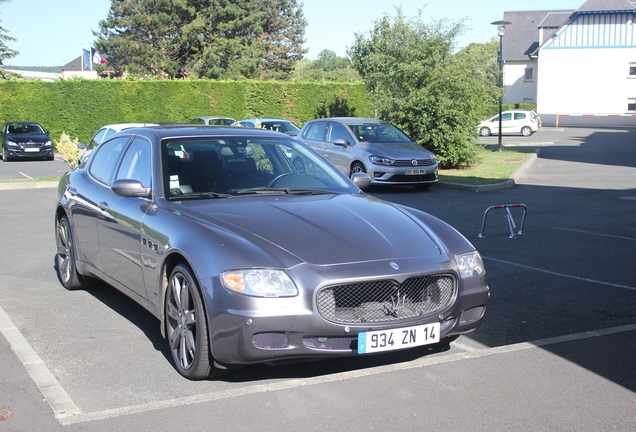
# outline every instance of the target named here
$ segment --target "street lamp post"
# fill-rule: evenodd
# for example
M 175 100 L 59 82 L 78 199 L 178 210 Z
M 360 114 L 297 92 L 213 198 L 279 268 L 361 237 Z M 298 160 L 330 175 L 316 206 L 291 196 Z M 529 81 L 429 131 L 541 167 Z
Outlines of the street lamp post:
M 502 43 L 506 25 L 513 24 L 509 21 L 501 20 L 490 23 L 498 26 L 499 46 L 498 58 L 499 66 L 499 86 L 501 90 L 499 98 L 499 121 L 498 144 L 498 150 L 500 153 L 503 149 L 502 138 L 502 107 L 504 90 L 503 73 L 503 66 L 504 62 L 503 58 Z

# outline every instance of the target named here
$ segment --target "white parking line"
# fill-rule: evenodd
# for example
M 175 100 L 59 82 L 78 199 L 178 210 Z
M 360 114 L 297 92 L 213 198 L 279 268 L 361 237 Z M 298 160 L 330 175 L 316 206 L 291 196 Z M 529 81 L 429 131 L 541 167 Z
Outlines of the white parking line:
M 53 411 L 56 419 L 63 425 L 67 425 L 105 419 L 174 407 L 233 398 L 246 395 L 277 391 L 371 376 L 397 371 L 414 369 L 441 364 L 536 348 L 549 345 L 632 331 L 636 331 L 636 324 L 622 326 L 586 332 L 491 348 L 476 349 L 472 341 L 469 347 L 470 351 L 422 358 L 412 361 L 303 379 L 293 379 L 267 384 L 260 384 L 234 389 L 142 404 L 94 412 L 82 413 L 42 360 L 18 330 L 4 310 L 0 306 L 0 331 L 8 341 L 36 385 Z M 454 341 L 453 346 L 462 347 Z
M 17 173 L 23 176 L 28 179 L 32 179 L 33 177 L 27 175 L 27 174 L 20 172 Z
M 581 233 L 606 237 L 627 240 L 636 241 L 636 238 L 621 236 L 606 234 L 596 232 L 592 232 L 580 230 L 573 229 L 569 228 L 555 227 L 555 229 L 570 231 Z
M 535 271 L 572 279 L 604 285 L 612 287 L 626 289 L 636 291 L 636 287 L 597 280 L 561 273 L 539 268 L 512 262 L 489 257 L 482 256 L 483 259 L 523 268 Z
M 0 306 L 0 332 L 6 338 L 15 354 L 22 363 L 30 376 L 51 408 L 54 413 L 56 418 L 60 421 L 69 416 L 74 416 L 80 413 L 79 409 L 40 357 L 28 342 L 3 309 Z

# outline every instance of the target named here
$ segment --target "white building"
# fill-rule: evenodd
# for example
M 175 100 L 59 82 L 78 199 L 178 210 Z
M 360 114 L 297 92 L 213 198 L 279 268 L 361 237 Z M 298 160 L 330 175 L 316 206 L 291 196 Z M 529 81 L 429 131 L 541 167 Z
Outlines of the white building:
M 587 0 L 576 10 L 505 12 L 503 19 L 513 23 L 506 26 L 503 39 L 504 81 L 505 90 L 504 103 L 536 103 L 538 112 L 542 114 L 587 114 L 604 115 L 636 113 L 636 0 Z

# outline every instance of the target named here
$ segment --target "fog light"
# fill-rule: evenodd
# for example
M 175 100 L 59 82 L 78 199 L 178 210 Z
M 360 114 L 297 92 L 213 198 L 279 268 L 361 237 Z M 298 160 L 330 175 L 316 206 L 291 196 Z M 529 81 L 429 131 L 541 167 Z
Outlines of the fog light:
M 479 306 L 463 311 L 461 315 L 459 323 L 461 325 L 469 324 L 478 320 L 483 317 L 485 310 L 485 306 Z

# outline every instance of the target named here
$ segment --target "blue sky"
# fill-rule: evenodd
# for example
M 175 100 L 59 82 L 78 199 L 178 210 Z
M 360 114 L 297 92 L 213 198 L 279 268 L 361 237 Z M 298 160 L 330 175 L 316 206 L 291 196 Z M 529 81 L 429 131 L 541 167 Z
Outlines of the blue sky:
M 489 23 L 502 19 L 504 11 L 578 9 L 586 0 L 530 0 L 522 1 L 510 0 L 505 2 L 500 0 L 434 0 L 424 1 L 402 0 L 299 0 L 304 3 L 303 11 L 308 23 L 305 34 L 305 47 L 309 50 L 307 57 L 313 60 L 322 49 L 332 50 L 339 56 L 345 56 L 347 47 L 353 44 L 356 33 L 366 34 L 372 29 L 374 20 L 381 18 L 384 13 L 395 14 L 395 4 L 400 6 L 407 17 L 415 17 L 419 9 L 424 6 L 422 16 L 425 22 L 447 19 L 455 21 L 467 18 L 466 24 L 470 29 L 456 41 L 460 48 L 474 42 L 486 42 L 496 35 L 496 28 Z M 13 0 L 9 3 L 0 3 L 0 23 L 18 42 L 7 42 L 8 46 L 20 52 L 18 56 L 5 62 L 5 65 L 22 66 L 61 66 L 80 56 L 82 45 L 87 49 L 95 39 L 92 32 L 99 29 L 98 22 L 106 17 L 111 4 L 111 0 Z

